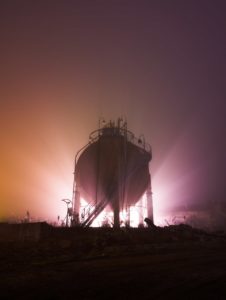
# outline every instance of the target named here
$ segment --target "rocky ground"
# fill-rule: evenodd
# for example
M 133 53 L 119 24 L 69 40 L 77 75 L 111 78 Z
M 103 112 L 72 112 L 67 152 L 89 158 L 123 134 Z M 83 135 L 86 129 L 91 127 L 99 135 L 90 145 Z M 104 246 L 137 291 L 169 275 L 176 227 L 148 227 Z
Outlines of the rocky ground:
M 126 229 L 114 230 L 106 228 L 94 229 L 57 229 L 48 236 L 37 242 L 26 241 L 20 242 L 0 242 L 0 299 L 182 299 L 226 299 L 226 237 L 223 232 L 213 233 L 208 233 L 183 225 L 152 229 Z

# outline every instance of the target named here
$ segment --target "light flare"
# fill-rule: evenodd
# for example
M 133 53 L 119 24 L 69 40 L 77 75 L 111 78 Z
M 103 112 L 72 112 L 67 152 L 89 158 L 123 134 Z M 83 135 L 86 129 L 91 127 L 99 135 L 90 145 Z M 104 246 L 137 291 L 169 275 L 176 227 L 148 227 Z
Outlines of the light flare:
M 147 216 L 146 200 L 146 196 L 144 195 L 135 205 L 130 207 L 129 212 L 125 210 L 121 211 L 120 214 L 121 227 L 125 227 L 126 226 L 128 214 L 130 215 L 130 227 L 137 227 L 142 224 L 143 225 L 145 225 L 144 220 Z M 113 225 L 113 220 L 114 216 L 112 211 L 103 210 L 94 220 L 91 225 L 91 227 L 98 227 L 107 226 L 112 227 Z M 94 206 L 90 206 L 88 202 L 83 198 L 81 196 L 80 201 L 80 209 L 79 214 L 80 212 L 81 220 L 79 221 L 83 221 L 89 212 L 88 213 L 89 208 L 94 209 Z

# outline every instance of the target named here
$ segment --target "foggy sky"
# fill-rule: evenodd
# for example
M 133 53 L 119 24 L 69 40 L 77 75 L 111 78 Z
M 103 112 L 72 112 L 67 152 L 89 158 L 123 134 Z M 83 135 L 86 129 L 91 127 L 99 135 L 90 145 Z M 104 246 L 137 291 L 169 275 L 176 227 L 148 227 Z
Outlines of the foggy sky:
M 58 214 L 63 215 L 65 208 L 61 198 L 71 198 L 72 190 L 74 154 L 87 142 L 89 133 L 97 128 L 98 118 L 115 119 L 121 115 L 128 120 L 128 126 L 136 135 L 143 134 L 153 149 L 153 160 L 150 165 L 153 182 L 153 195 L 156 209 L 173 209 L 177 207 L 210 207 L 216 203 L 226 201 L 225 181 L 226 169 L 225 115 L 226 109 L 225 99 L 226 65 L 226 1 L 144 1 L 116 1 L 87 1 L 53 0 L 33 1 L 1 0 L 0 5 L 0 138 L 0 217 L 24 216 L 28 209 L 32 217 L 55 219 Z

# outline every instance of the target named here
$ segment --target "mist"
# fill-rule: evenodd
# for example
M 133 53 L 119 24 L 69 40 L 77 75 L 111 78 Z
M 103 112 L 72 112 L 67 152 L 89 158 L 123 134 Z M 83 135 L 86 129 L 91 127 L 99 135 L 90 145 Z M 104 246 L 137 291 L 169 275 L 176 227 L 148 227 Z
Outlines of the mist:
M 40 1 L 36 3 L 28 1 L 0 1 L 0 38 L 2 46 L 0 57 L 1 70 L 0 93 L 0 136 L 1 140 L 0 155 L 0 218 L 23 218 L 28 210 L 34 219 L 53 220 L 65 214 L 65 208 L 61 198 L 72 198 L 73 168 L 75 154 L 88 140 L 89 133 L 97 128 L 99 118 L 115 119 L 121 116 L 127 119 L 129 129 L 137 135 L 144 134 L 146 141 L 152 145 L 153 158 L 150 164 L 155 216 L 161 224 L 169 214 L 168 220 L 187 211 L 187 217 L 193 212 L 225 211 L 226 198 L 225 183 L 226 168 L 225 117 L 226 108 L 225 99 L 225 83 L 226 73 L 225 42 L 226 26 L 224 1 L 190 1 L 186 3 L 179 1 L 109 1 L 105 2 L 101 1 Z M 220 216 L 217 212 L 214 223 Z

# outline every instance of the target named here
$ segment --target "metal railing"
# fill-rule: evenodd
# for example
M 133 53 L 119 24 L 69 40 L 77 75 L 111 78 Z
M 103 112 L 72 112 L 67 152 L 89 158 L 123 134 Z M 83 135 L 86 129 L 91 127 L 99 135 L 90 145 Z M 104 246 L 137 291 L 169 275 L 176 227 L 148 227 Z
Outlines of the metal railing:
M 96 204 L 98 205 L 95 206 L 91 205 L 89 206 L 93 209 L 92 210 L 89 214 L 88 212 L 86 219 L 84 215 L 84 220 L 85 221 L 81 222 L 81 226 L 84 227 L 90 226 L 92 223 L 97 217 L 104 209 L 108 204 L 108 200 L 107 202 L 106 199 Z
M 145 140 L 144 135 L 142 135 L 138 138 L 130 131 L 124 128 L 120 127 L 121 128 L 115 127 L 112 126 L 112 127 L 108 126 L 110 127 L 103 127 L 94 131 L 89 135 L 89 138 L 90 142 L 86 145 L 88 145 L 95 142 L 102 136 L 121 136 L 125 137 L 128 142 L 130 142 L 140 148 L 150 153 L 152 152 L 151 146 Z

